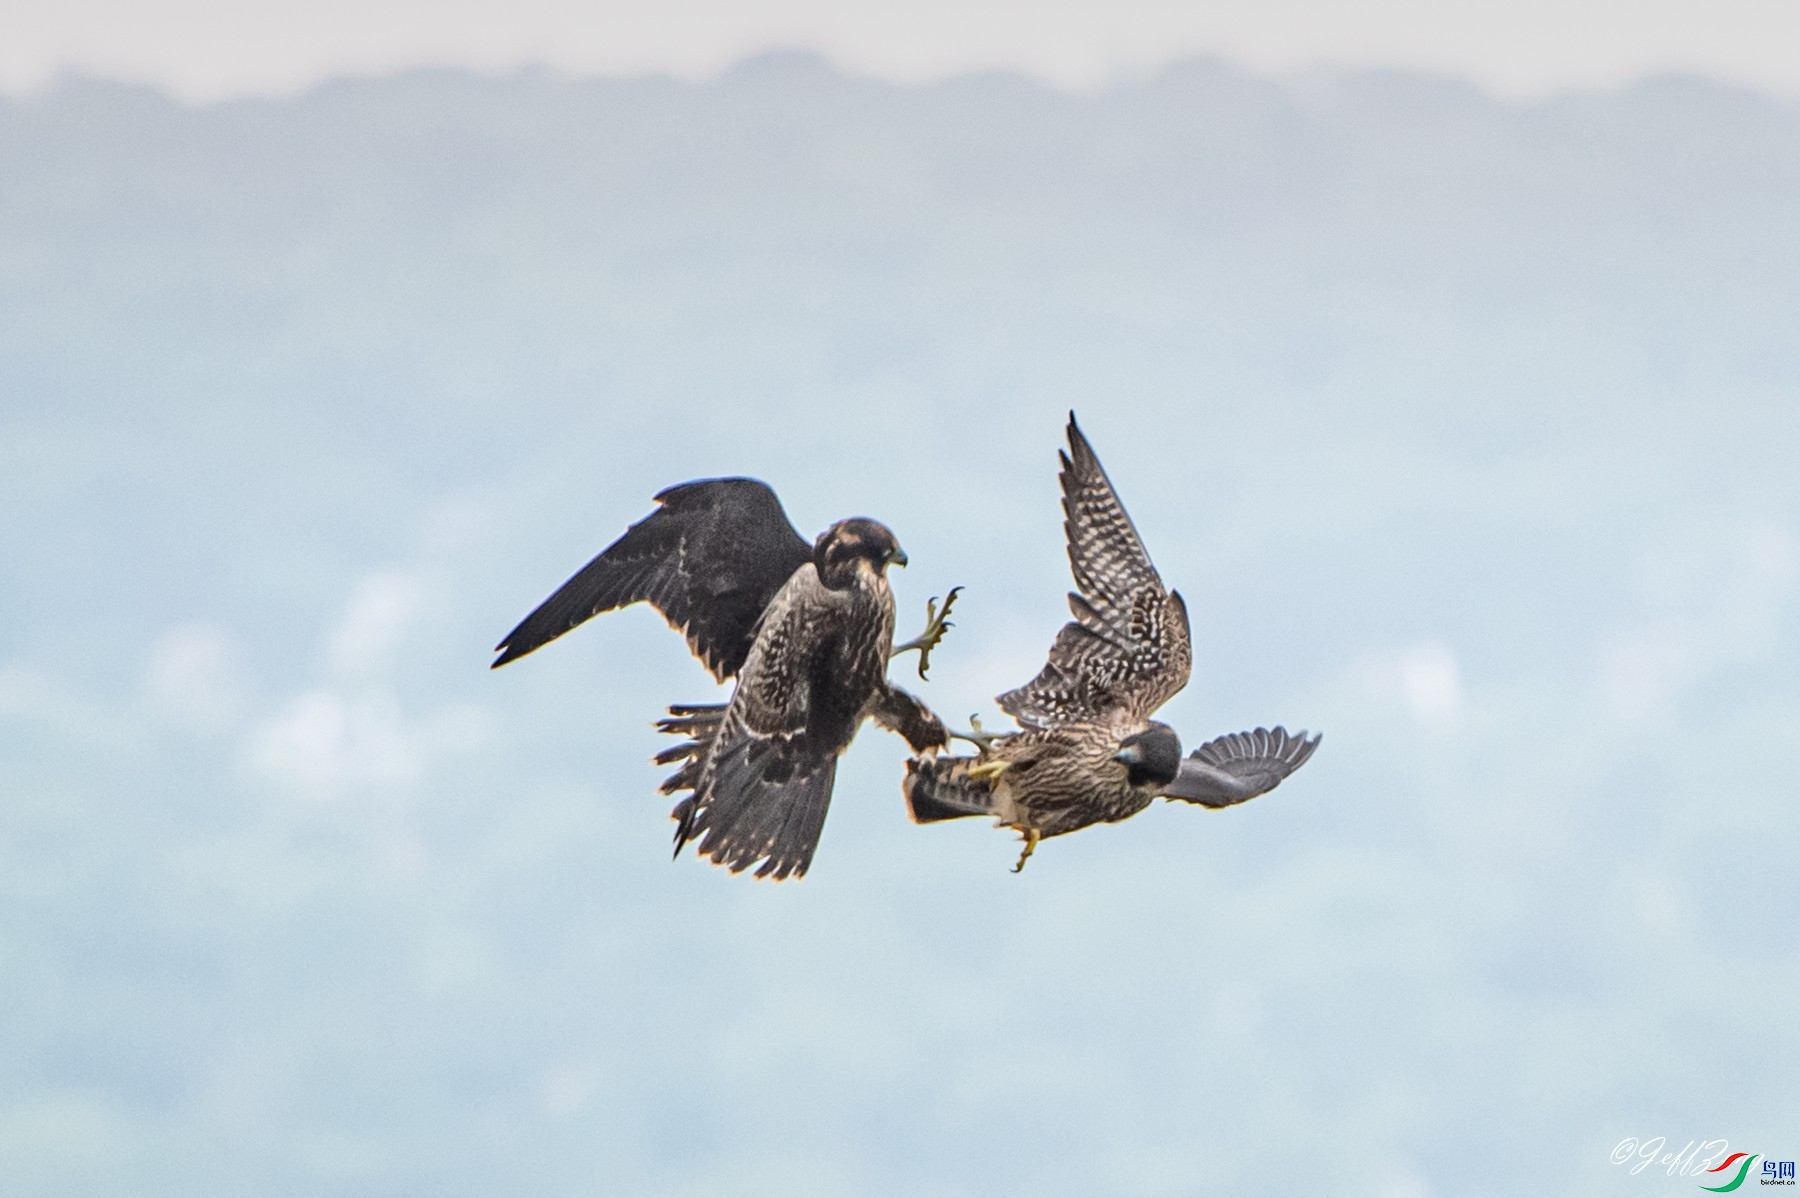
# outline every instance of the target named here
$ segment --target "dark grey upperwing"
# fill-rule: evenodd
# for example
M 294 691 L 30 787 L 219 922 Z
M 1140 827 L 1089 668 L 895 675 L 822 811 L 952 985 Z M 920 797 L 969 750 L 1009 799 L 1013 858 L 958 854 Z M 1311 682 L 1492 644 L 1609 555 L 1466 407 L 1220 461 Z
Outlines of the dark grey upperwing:
M 1304 730 L 1292 735 L 1279 725 L 1272 730 L 1260 728 L 1253 731 L 1224 735 L 1205 744 L 1181 761 L 1178 777 L 1160 792 L 1163 797 L 1180 799 L 1216 809 L 1236 804 L 1270 791 L 1309 759 L 1322 739 L 1322 733 L 1308 738 Z
M 1068 596 L 1073 619 L 1059 631 L 1042 671 L 1029 684 L 998 696 L 997 703 L 1023 725 L 1039 728 L 1093 722 L 1119 706 L 1144 719 L 1185 686 L 1192 666 L 1187 614 L 1180 596 L 1165 589 L 1130 518 L 1072 414 L 1068 426 L 1069 452 L 1060 455 L 1067 549 L 1077 592 Z
M 685 636 L 693 652 L 720 681 L 737 673 L 749 651 L 756 623 L 772 598 L 798 567 L 811 559 L 812 549 L 793 527 L 771 487 L 755 479 L 730 478 L 689 482 L 666 489 L 654 497 L 660 507 L 637 523 L 541 604 L 499 643 L 494 668 L 526 655 L 597 614 L 646 600 Z

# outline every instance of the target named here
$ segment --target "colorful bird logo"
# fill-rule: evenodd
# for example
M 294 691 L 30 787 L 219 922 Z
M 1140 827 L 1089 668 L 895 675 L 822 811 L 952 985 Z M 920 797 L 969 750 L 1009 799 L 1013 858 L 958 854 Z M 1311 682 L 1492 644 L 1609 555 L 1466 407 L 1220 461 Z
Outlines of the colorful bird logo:
M 1713 1192 L 1729 1192 L 1738 1189 L 1746 1178 L 1748 1169 L 1757 1157 L 1757 1154 L 1733 1153 L 1718 1165 L 1706 1171 L 1708 1173 L 1720 1173 L 1738 1164 L 1736 1176 L 1727 1183 L 1719 1186 L 1701 1186 L 1700 1188 Z

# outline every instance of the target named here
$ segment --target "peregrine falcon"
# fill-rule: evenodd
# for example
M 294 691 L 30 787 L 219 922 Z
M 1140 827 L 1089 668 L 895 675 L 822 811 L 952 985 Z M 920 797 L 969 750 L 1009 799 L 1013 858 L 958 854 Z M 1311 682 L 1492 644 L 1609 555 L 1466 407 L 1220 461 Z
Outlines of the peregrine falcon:
M 997 703 L 1022 726 L 1017 733 L 958 736 L 978 744 L 979 756 L 918 758 L 909 761 L 903 787 L 911 817 L 920 824 L 971 815 L 990 815 L 1023 835 L 1024 847 L 1014 872 L 1022 869 L 1040 839 L 1131 817 L 1160 795 L 1216 807 L 1235 804 L 1271 789 L 1311 756 L 1321 737 L 1292 736 L 1280 727 L 1218 738 L 1183 759 L 1175 730 L 1149 717 L 1187 684 L 1192 664 L 1188 617 L 1180 595 L 1165 588 L 1111 483 L 1071 413 L 1060 475 L 1068 553 L 1077 591 L 1068 596 L 1074 618 L 1058 632 L 1043 670 L 1029 683 L 998 696 Z
M 655 606 L 717 680 L 737 679 L 729 704 L 673 707 L 660 728 L 692 738 L 655 759 L 686 764 L 662 786 L 663 792 L 692 791 L 674 807 L 676 854 L 698 837 L 698 853 L 736 873 L 762 861 L 755 876 L 781 879 L 806 873 L 821 833 L 839 758 L 866 717 L 905 736 L 915 752 L 934 751 L 947 743 L 943 726 L 920 701 L 886 681 L 890 657 L 917 648 L 923 678 L 931 649 L 943 638 L 954 593 L 928 607 L 928 628 L 920 637 L 897 648 L 891 643 L 896 609 L 884 571 L 907 560 L 891 530 L 873 519 L 853 518 L 834 523 L 809 546 L 791 524 L 772 489 L 757 479 L 729 478 L 695 481 L 668 488 L 654 497 L 659 506 L 568 580 L 498 644 L 496 668 L 533 651 L 599 613 L 642 601 Z

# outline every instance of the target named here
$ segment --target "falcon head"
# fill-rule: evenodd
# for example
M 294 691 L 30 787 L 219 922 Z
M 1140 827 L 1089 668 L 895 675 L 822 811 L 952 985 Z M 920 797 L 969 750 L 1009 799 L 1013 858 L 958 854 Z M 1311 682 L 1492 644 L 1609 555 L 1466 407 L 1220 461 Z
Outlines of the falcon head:
M 879 577 L 890 564 L 906 566 L 907 559 L 891 530 L 879 522 L 865 518 L 851 518 L 836 523 L 819 536 L 814 546 L 814 563 L 823 585 L 833 589 L 842 589 L 852 584 L 860 567 L 865 564 Z
M 1161 787 L 1173 781 L 1180 771 L 1181 745 L 1177 733 L 1169 726 L 1157 721 L 1151 721 L 1145 730 L 1124 739 L 1113 759 L 1127 766 L 1129 782 L 1135 787 L 1150 785 Z

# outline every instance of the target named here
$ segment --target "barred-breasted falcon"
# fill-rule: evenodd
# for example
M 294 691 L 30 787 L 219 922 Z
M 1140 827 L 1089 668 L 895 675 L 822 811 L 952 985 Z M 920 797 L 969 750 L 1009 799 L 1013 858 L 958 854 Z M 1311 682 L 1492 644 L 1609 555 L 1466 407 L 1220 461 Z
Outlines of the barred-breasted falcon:
M 945 728 L 920 701 L 886 681 L 889 657 L 918 648 L 923 678 L 931 650 L 943 636 L 953 591 L 939 611 L 933 602 L 926 633 L 897 649 L 892 642 L 895 610 L 885 568 L 907 563 L 893 532 L 875 520 L 854 517 L 831 525 L 810 547 L 792 526 L 772 489 L 757 479 L 698 480 L 668 488 L 654 497 L 659 506 L 573 576 L 499 643 L 494 668 L 527 654 L 595 615 L 641 601 L 650 603 L 685 636 L 693 652 L 718 680 L 737 679 L 728 705 L 672 707 L 660 728 L 692 739 L 656 757 L 658 763 L 685 763 L 662 787 L 665 794 L 691 790 L 674 808 L 676 852 L 698 837 L 698 853 L 737 873 L 761 861 L 755 876 L 779 879 L 805 874 L 820 837 L 839 758 L 866 716 L 905 737 L 916 753 L 945 746 Z
M 1024 848 L 1015 871 L 1022 868 L 1040 839 L 1135 815 L 1159 795 L 1222 808 L 1270 790 L 1309 758 L 1321 737 L 1292 736 L 1280 727 L 1217 738 L 1183 759 L 1177 732 L 1150 716 L 1187 684 L 1192 666 L 1188 617 L 1180 595 L 1165 588 L 1111 483 L 1071 413 L 1060 475 L 1068 554 L 1077 590 L 1068 596 L 1074 618 L 1059 631 L 1042 671 L 1028 684 L 998 696 L 997 702 L 1024 730 L 1006 735 L 971 733 L 980 755 L 910 760 L 903 786 L 910 813 L 920 824 L 969 815 L 988 815 L 1023 834 Z

